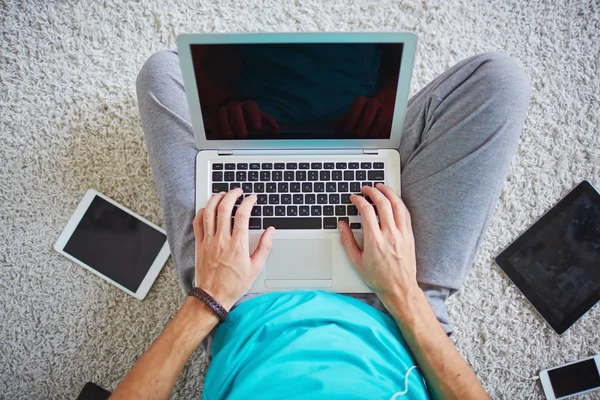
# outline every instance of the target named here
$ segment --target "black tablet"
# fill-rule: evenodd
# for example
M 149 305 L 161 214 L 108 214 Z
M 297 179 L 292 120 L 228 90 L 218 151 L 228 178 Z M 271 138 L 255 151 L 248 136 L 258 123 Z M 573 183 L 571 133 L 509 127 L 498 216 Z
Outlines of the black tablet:
M 530 302 L 557 333 L 561 334 L 565 331 L 600 300 L 600 194 L 589 182 L 583 181 L 562 199 L 501 253 L 495 259 L 497 264 L 523 293 Z

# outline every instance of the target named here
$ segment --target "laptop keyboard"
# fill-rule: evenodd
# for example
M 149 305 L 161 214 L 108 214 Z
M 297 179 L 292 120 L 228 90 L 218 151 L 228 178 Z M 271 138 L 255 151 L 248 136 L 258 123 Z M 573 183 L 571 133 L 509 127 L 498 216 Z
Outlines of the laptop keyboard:
M 236 188 L 242 188 L 245 197 L 254 193 L 258 199 L 252 210 L 249 229 L 265 229 L 270 226 L 280 229 L 337 229 L 338 220 L 346 220 L 352 229 L 361 229 L 358 211 L 349 199 L 351 194 L 360 195 L 361 186 L 372 186 L 385 181 L 384 162 L 326 162 L 242 163 L 212 163 L 212 193 L 226 192 Z M 233 218 L 242 198 L 240 196 L 233 211 Z

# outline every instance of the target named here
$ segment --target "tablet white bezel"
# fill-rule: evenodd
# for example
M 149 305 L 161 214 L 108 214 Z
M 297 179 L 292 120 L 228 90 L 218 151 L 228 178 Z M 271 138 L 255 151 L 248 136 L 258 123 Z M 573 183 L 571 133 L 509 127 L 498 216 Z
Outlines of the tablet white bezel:
M 166 232 L 162 229 L 134 212 L 93 189 L 89 189 L 84 196 L 54 245 L 54 249 L 61 254 L 108 282 L 134 297 L 140 300 L 144 299 L 170 255 L 170 251 L 166 237 Z M 104 275 L 100 272 L 69 254 L 63 250 L 93 200 L 97 196 L 119 208 L 125 212 L 165 235 L 165 242 L 135 293 Z

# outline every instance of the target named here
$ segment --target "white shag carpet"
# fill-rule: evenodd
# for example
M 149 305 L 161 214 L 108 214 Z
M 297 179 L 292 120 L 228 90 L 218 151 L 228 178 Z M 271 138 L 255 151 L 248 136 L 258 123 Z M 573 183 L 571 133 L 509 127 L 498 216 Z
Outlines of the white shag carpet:
M 0 399 L 74 399 L 86 381 L 93 381 L 111 390 L 156 337 L 184 299 L 171 260 L 144 301 L 135 300 L 52 251 L 52 246 L 86 189 L 95 188 L 161 225 L 161 209 L 153 182 L 136 103 L 134 80 L 145 59 L 159 49 L 173 49 L 176 35 L 185 32 L 310 31 L 364 31 L 407 30 L 416 32 L 420 38 L 412 85 L 412 94 L 458 60 L 483 51 L 502 50 L 520 61 L 532 77 L 533 97 L 519 148 L 485 240 L 461 292 L 450 301 L 450 313 L 457 327 L 453 339 L 494 399 L 541 399 L 543 393 L 534 378 L 540 369 L 600 352 L 600 309 L 598 305 L 564 335 L 557 336 L 493 264 L 493 256 L 579 181 L 587 179 L 600 188 L 600 3 L 596 0 L 497 0 L 402 1 L 162 0 L 126 1 L 122 0 L 0 0 L 0 295 Z M 190 360 L 175 388 L 173 398 L 200 398 L 207 363 L 200 349 Z

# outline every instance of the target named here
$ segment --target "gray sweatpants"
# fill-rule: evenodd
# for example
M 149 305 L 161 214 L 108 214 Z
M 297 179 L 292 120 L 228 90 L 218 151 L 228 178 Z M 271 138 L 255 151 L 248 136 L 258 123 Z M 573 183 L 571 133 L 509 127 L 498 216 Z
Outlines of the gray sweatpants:
M 498 198 L 521 132 L 530 96 L 530 85 L 528 77 L 515 61 L 500 53 L 485 53 L 462 61 L 441 75 L 410 99 L 400 146 L 402 197 L 411 214 L 416 244 L 417 278 L 443 328 L 450 333 L 451 327 L 445 304 L 446 298 L 460 289 L 482 239 Z M 168 240 L 182 287 L 187 292 L 191 290 L 194 278 L 194 238 L 192 223 L 195 213 L 195 158 L 197 153 L 177 53 L 162 51 L 150 56 L 137 77 L 137 96 L 152 169 L 163 210 Z M 382 305 L 374 294 L 355 296 L 382 310 Z

